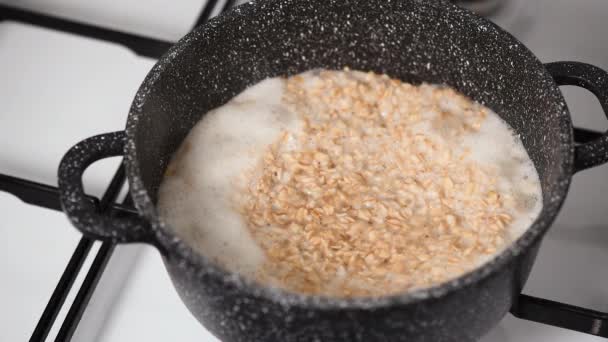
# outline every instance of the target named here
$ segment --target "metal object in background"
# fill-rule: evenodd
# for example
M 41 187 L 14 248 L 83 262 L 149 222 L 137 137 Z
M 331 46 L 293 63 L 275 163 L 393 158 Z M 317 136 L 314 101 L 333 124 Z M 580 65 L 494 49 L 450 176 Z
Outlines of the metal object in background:
M 9 20 L 38 26 L 46 28 L 79 35 L 115 43 L 123 45 L 139 55 L 151 58 L 158 58 L 174 43 L 165 41 L 141 36 L 77 22 L 48 15 L 36 13 L 31 11 L 15 8 L 4 5 L 0 5 L 0 21 L 5 20 Z
M 73 285 L 75 278 L 78 273 L 92 246 L 93 240 L 86 237 L 82 237 L 57 287 L 53 293 L 32 335 L 30 341 L 41 341 L 45 340 L 56 317 L 63 304 L 68 293 Z M 75 299 L 56 339 L 56 341 L 69 341 L 86 305 L 81 305 L 86 303 L 92 292 L 83 284 Z M 125 174 L 124 167 L 122 163 L 100 201 L 95 201 L 95 205 L 100 212 L 107 212 L 111 205 L 115 200 L 119 193 L 125 181 Z M 94 264 L 89 271 L 87 279 L 103 270 L 105 263 L 102 266 Z M 105 250 L 113 250 L 115 244 L 107 242 L 100 247 Z M 105 261 L 109 260 L 111 253 L 101 254 L 99 251 L 96 258 L 103 257 Z M 95 278 L 94 283 L 99 279 Z

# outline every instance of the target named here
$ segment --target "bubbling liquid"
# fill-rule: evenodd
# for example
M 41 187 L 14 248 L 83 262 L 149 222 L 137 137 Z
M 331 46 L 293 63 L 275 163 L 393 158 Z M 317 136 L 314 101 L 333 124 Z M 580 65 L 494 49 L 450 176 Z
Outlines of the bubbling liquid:
M 496 113 L 446 88 L 434 85 L 411 86 L 382 76 L 354 71 L 316 71 L 303 73 L 288 79 L 280 77 L 268 79 L 250 87 L 224 105 L 207 113 L 188 135 L 172 159 L 159 190 L 158 208 L 161 216 L 177 235 L 202 254 L 229 270 L 271 285 L 302 293 L 340 296 L 381 295 L 427 286 L 461 275 L 496 255 L 528 229 L 542 209 L 542 195 L 538 175 L 518 136 Z M 377 259 L 375 255 L 360 256 L 363 266 L 357 264 L 356 245 L 349 237 L 341 247 L 355 253 L 355 262 L 339 261 L 334 254 L 343 252 L 340 247 L 316 253 L 310 241 L 294 244 L 290 237 L 314 241 L 312 224 L 317 220 L 321 230 L 341 230 L 359 224 L 364 230 L 365 246 L 374 248 L 375 234 L 402 234 L 386 227 L 385 221 L 390 219 L 391 211 L 378 217 L 372 209 L 365 211 L 377 216 L 364 220 L 360 218 L 360 204 L 340 208 L 337 218 L 354 217 L 346 226 L 333 225 L 334 206 L 312 219 L 290 217 L 277 202 L 279 194 L 297 175 L 284 170 L 270 175 L 271 190 L 261 190 L 270 169 L 278 159 L 299 156 L 319 148 L 320 127 L 332 128 L 339 121 L 349 131 L 362 130 L 351 139 L 327 139 L 333 147 L 323 146 L 322 151 L 335 161 L 334 170 L 342 167 L 338 159 L 351 148 L 368 155 L 385 155 L 384 164 L 398 164 L 392 156 L 400 149 L 399 142 L 385 152 L 377 153 L 388 144 L 378 132 L 392 131 L 391 124 L 406 128 L 396 136 L 424 137 L 440 150 L 454 156 L 455 162 L 468 163 L 483 170 L 483 175 L 493 179 L 490 194 L 504 203 L 500 214 L 510 218 L 501 231 L 497 248 L 473 255 L 475 260 L 465 265 L 438 264 L 421 273 L 448 272 L 442 275 L 415 282 L 416 273 L 407 274 L 409 278 L 398 277 L 404 268 L 397 268 L 391 256 Z M 346 96 L 337 96 L 338 105 L 324 103 L 305 96 L 299 102 L 294 99 L 328 86 L 335 87 L 363 86 L 361 96 L 367 96 L 366 85 L 387 87 L 392 94 L 381 98 L 386 102 L 392 96 L 417 96 L 411 101 L 401 101 L 401 107 L 371 106 L 379 111 L 374 124 L 366 118 L 375 115 L 365 108 L 365 118 L 357 121 L 361 126 L 349 126 L 353 104 L 346 101 Z M 438 241 L 454 238 L 459 230 L 470 235 L 467 220 L 458 219 L 462 227 L 455 228 L 450 217 L 465 218 L 480 215 L 478 210 L 457 199 L 465 194 L 450 194 L 451 202 L 441 202 L 434 190 L 423 195 L 428 203 L 436 202 L 450 210 L 446 220 L 428 214 L 420 228 L 423 235 L 429 230 Z M 419 185 L 446 182 L 439 166 L 432 166 L 433 152 L 418 150 L 428 168 L 403 181 L 415 180 Z M 305 261 L 294 267 L 284 259 L 297 257 L 299 247 L 315 255 L 315 262 L 326 257 L 341 264 L 337 266 L 326 265 L 309 271 Z M 396 203 L 405 203 L 394 197 L 413 195 L 397 187 L 387 195 L 371 182 L 369 196 L 378 203 L 391 196 Z M 299 197 L 307 203 L 300 206 L 311 213 L 320 208 L 319 200 L 310 189 L 301 188 Z M 382 265 L 390 265 L 392 271 L 378 275 L 376 281 L 365 284 L 364 277 L 355 277 L 355 269 L 366 274 L 366 267 L 380 269 Z M 462 184 L 471 176 L 450 174 L 449 183 Z M 401 214 L 403 232 L 419 229 Z M 398 182 L 405 178 L 394 172 L 384 177 L 379 170 L 382 179 Z M 311 280 L 297 272 L 325 274 L 323 279 Z M 289 255 L 275 252 L 282 246 L 296 251 Z M 457 251 L 459 259 L 472 253 L 470 248 Z M 423 240 L 407 238 L 410 244 L 420 244 Z M 279 220 L 273 219 L 273 211 L 280 210 Z M 472 110 L 482 114 L 475 119 L 471 114 Z M 393 252 L 404 246 L 388 246 Z M 420 220 L 420 215 L 414 213 L 411 220 Z M 448 227 L 438 231 L 433 225 Z M 345 168 L 346 172 L 365 171 Z M 281 236 L 275 244 L 273 236 Z M 412 115 L 414 106 L 419 111 Z M 460 247 L 463 242 L 454 240 Z M 367 98 L 369 104 L 376 100 Z
M 198 251 L 228 269 L 251 277 L 264 259 L 263 252 L 251 236 L 242 217 L 235 208 L 232 199 L 239 179 L 245 170 L 255 167 L 264 149 L 284 131 L 298 131 L 300 123 L 295 114 L 288 111 L 281 101 L 286 81 L 280 77 L 265 80 L 247 89 L 226 104 L 206 114 L 200 122 L 194 126 L 170 162 L 158 193 L 158 207 L 161 217 L 174 229 L 176 233 Z

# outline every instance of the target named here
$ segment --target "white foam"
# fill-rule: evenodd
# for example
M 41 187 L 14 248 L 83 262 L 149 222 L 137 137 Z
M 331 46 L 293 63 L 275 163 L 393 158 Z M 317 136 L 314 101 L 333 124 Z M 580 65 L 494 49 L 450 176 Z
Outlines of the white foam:
M 510 196 L 514 199 L 516 209 L 510 213 L 514 220 L 508 225 L 505 248 L 518 238 L 531 226 L 542 210 L 542 191 L 538 174 L 517 133 L 496 113 L 488 108 L 484 107 L 487 114 L 478 131 L 473 133 L 470 132 L 458 138 L 452 137 L 446 139 L 444 132 L 432 126 L 429 121 L 416 124 L 415 130 L 431 137 L 436 141 L 455 146 L 454 150 L 461 152 L 466 150 L 470 151 L 469 159 L 473 160 L 482 166 L 492 168 L 498 172 L 497 189 L 500 194 Z M 451 112 L 458 119 L 457 123 L 461 124 L 465 119 L 464 110 L 459 103 L 449 96 L 439 100 L 439 106 L 442 111 Z M 423 84 L 423 90 L 428 90 L 426 95 L 430 98 L 430 90 L 439 87 L 435 85 Z M 423 113 L 423 117 L 430 118 L 436 118 L 440 114 L 430 111 Z M 469 215 L 467 208 L 463 208 L 461 215 Z M 483 258 L 483 262 L 489 258 Z
M 158 207 L 161 215 L 179 235 L 199 251 L 230 270 L 252 276 L 264 261 L 264 253 L 251 235 L 242 217 L 234 207 L 234 195 L 241 185 L 235 183 L 246 171 L 254 169 L 268 145 L 277 140 L 285 129 L 295 135 L 302 131 L 302 121 L 281 102 L 286 87 L 284 78 L 273 78 L 261 82 L 249 88 L 223 106 L 211 111 L 193 128 L 171 162 L 170 167 L 176 173 L 166 177 L 160 187 Z M 514 240 L 528 229 L 542 209 L 542 196 L 538 175 L 520 140 L 509 126 L 496 113 L 490 111 L 477 133 L 468 135 L 455 145 L 471 150 L 471 158 L 484 165 L 494 165 L 499 173 L 499 193 L 510 193 L 517 203 L 517 212 L 511 213 L 514 219 L 509 228 L 509 240 Z M 445 139 L 427 121 L 414 128 L 441 140 Z M 439 106 L 446 111 L 460 111 L 458 104 L 443 100 Z M 316 73 L 309 72 L 304 75 L 309 83 L 318 80 Z M 426 112 L 422 116 L 433 117 L 438 113 Z M 286 144 L 282 148 L 293 148 L 297 147 Z M 346 143 L 343 150 L 349 150 Z
M 251 275 L 264 260 L 264 254 L 250 234 L 241 216 L 233 206 L 233 195 L 239 185 L 234 182 L 247 170 L 252 169 L 259 160 L 266 147 L 277 139 L 283 130 L 294 131 L 299 130 L 300 120 L 281 104 L 285 83 L 284 79 L 275 78 L 263 81 L 249 88 L 224 105 L 210 112 L 192 129 L 169 165 L 175 174 L 164 178 L 160 188 L 158 206 L 161 216 L 185 240 L 203 254 L 231 270 Z
M 499 193 L 512 196 L 515 201 L 516 211 L 510 213 L 515 220 L 508 226 L 508 236 L 512 242 L 524 233 L 532 224 L 542 210 L 542 192 L 538 174 L 520 139 L 511 127 L 494 112 L 490 110 L 478 133 L 467 135 L 464 139 L 463 146 L 469 148 L 471 152 L 471 158 L 484 165 L 494 166 L 498 172 L 498 186 Z

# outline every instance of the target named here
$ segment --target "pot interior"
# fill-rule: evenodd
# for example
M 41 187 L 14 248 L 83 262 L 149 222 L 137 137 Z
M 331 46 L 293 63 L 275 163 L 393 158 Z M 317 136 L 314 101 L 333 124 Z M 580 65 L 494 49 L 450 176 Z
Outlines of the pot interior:
M 535 56 L 515 39 L 485 20 L 445 2 L 436 1 L 362 1 L 354 2 L 338 0 L 287 1 L 271 0 L 242 6 L 188 35 L 160 61 L 144 83 L 133 106 L 130 120 L 136 123 L 130 135 L 135 140 L 136 160 L 144 187 L 153 204 L 165 169 L 172 155 L 191 128 L 207 111 L 223 104 L 249 86 L 269 77 L 295 74 L 314 68 L 341 69 L 346 66 L 352 69 L 382 73 L 413 83 L 424 82 L 449 85 L 494 110 L 518 132 L 539 173 L 544 197 L 544 213 L 556 198 L 561 202 L 567 187 L 572 156 L 570 150 L 571 138 L 569 117 L 560 91 Z

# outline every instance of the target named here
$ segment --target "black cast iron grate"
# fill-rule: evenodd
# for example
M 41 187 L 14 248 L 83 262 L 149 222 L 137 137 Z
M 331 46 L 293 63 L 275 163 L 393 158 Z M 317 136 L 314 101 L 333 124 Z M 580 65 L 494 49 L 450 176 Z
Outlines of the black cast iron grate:
M 174 43 L 77 22 L 4 5 L 0 5 L 0 21 L 14 21 L 124 45 L 138 55 L 157 59 Z M 92 240 L 82 237 L 77 245 L 60 278 L 30 338 L 30 342 L 45 341 L 51 328 L 55 323 L 58 314 L 65 304 L 65 300 L 81 270 L 82 266 L 90 251 L 93 244 Z M 100 278 L 115 248 L 115 244 L 105 241 L 99 249 L 62 323 L 55 340 L 57 342 L 70 341 L 79 323 Z M 29 204 L 49 209 L 60 211 L 58 188 L 8 175 L 0 174 L 0 190 L 10 193 Z M 101 199 L 89 195 L 88 200 L 94 202 L 99 210 L 115 216 L 135 212 L 129 195 L 120 205 L 115 202 L 126 180 L 124 168 L 122 164 L 115 173 Z M 234 6 L 237 0 L 227 0 L 220 4 L 215 0 L 207 1 L 193 27 L 204 23 L 211 18 L 214 11 L 224 12 Z M 596 139 L 601 133 L 585 129 L 574 128 L 575 140 L 581 143 Z M 530 296 L 528 303 L 534 304 L 537 299 Z M 557 308 L 564 309 L 559 303 L 554 303 Z

